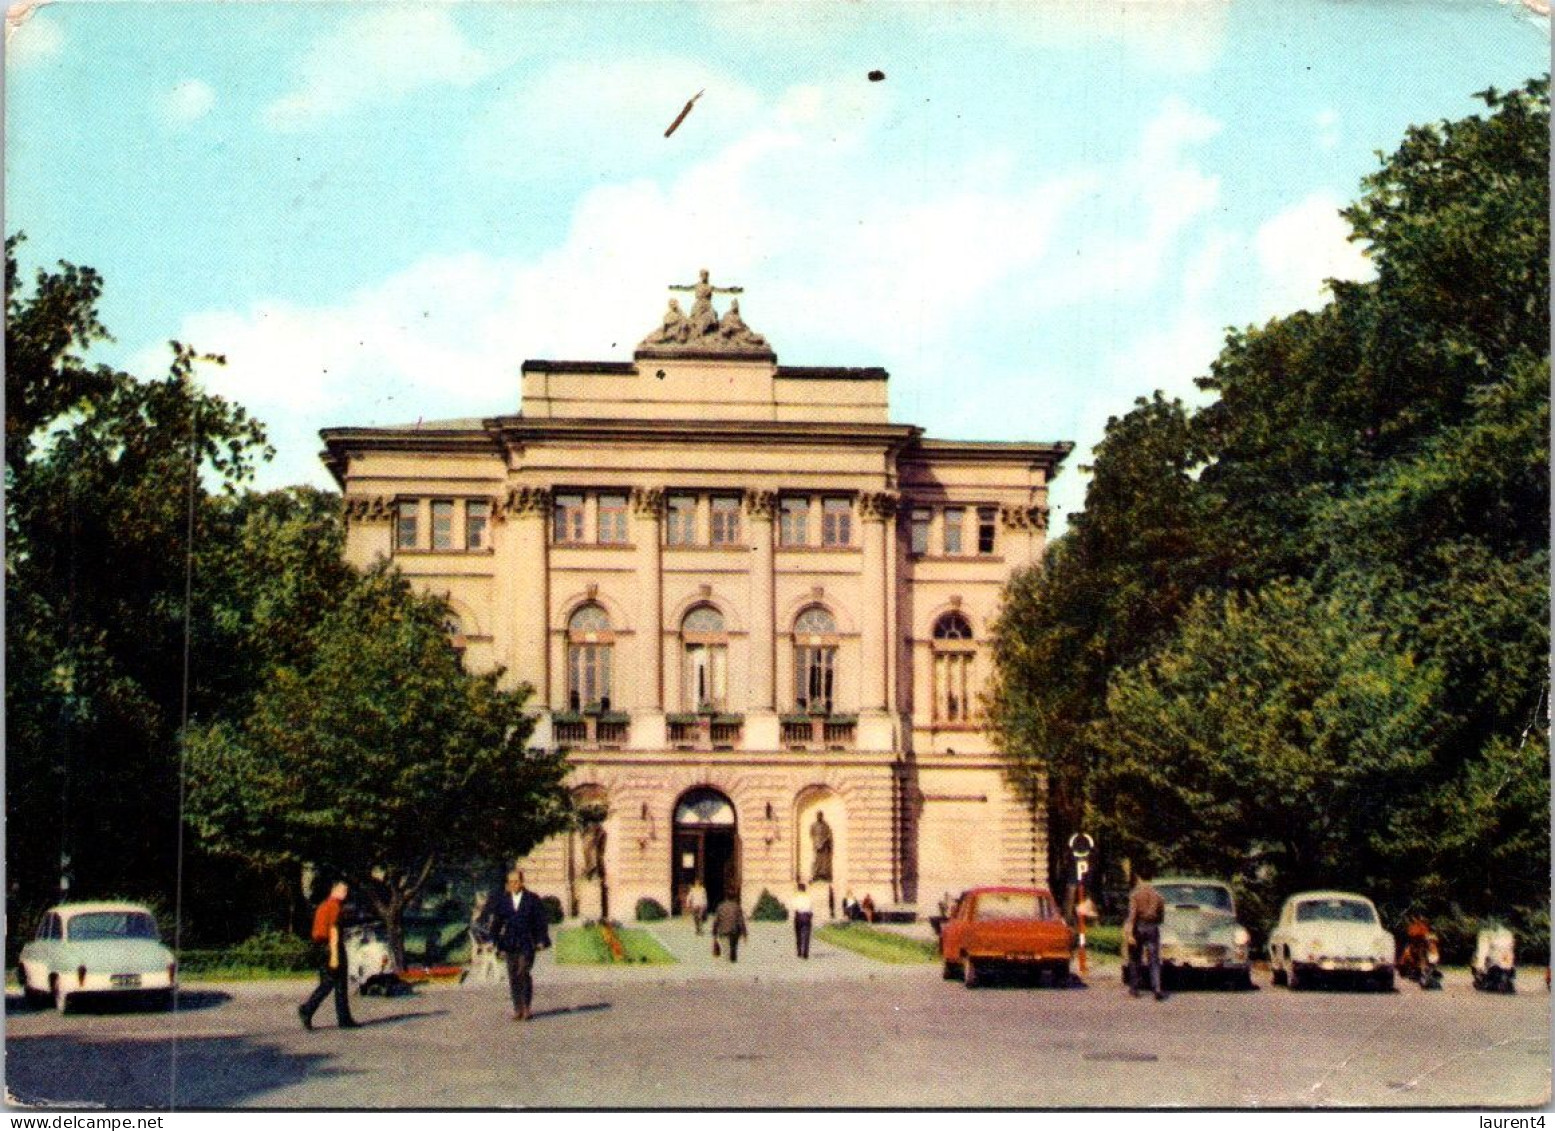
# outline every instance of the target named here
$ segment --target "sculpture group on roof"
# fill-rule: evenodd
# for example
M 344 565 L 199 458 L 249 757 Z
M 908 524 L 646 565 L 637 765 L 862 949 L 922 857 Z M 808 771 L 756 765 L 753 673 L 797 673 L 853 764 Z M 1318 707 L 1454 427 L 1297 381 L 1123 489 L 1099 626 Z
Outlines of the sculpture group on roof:
M 698 283 L 672 286 L 671 290 L 692 292 L 694 298 L 690 312 L 683 312 L 677 299 L 671 298 L 661 326 L 640 343 L 640 348 L 686 347 L 691 349 L 736 352 L 769 352 L 769 347 L 765 338 L 751 330 L 740 315 L 738 299 L 731 299 L 729 308 L 721 317 L 711 303 L 713 294 L 740 294 L 743 287 L 715 287 L 709 281 L 709 271 L 702 269 Z

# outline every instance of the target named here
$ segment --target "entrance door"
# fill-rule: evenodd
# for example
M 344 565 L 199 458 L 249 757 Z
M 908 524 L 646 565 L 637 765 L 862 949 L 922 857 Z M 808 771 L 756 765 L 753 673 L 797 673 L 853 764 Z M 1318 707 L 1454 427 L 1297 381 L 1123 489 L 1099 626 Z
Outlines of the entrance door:
M 675 813 L 672 870 L 672 909 L 675 914 L 683 913 L 686 893 L 694 882 L 701 882 L 706 890 L 711 909 L 732 890 L 738 890 L 740 883 L 740 845 L 733 806 L 725 796 L 714 790 L 702 788 L 690 791 L 677 802 Z

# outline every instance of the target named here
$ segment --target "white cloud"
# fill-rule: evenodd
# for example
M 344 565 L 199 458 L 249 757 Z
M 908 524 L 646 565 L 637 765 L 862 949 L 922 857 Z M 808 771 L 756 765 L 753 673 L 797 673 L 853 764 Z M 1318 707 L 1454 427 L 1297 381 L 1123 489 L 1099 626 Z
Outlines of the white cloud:
M 61 55 L 65 40 L 59 25 L 44 12 L 40 0 L 13 4 L 7 11 L 5 22 L 5 51 L 7 65 L 23 66 L 45 62 Z
M 169 120 L 179 124 L 192 122 L 206 116 L 215 105 L 215 92 L 209 84 L 199 79 L 184 79 L 164 95 L 162 103 L 164 112 Z
M 351 16 L 335 31 L 315 42 L 297 66 L 297 86 L 263 109 L 264 123 L 278 130 L 297 130 L 323 119 L 339 116 L 370 103 L 389 100 L 426 87 L 447 84 L 465 87 L 486 76 L 494 68 L 490 57 L 467 42 L 446 7 L 384 4 Z
M 1374 276 L 1374 267 L 1359 244 L 1349 242 L 1350 227 L 1338 214 L 1342 204 L 1331 192 L 1319 191 L 1271 218 L 1259 228 L 1252 244 L 1262 273 L 1265 306 L 1269 314 L 1285 314 L 1300 309 L 1317 309 L 1328 301 L 1326 279 L 1363 281 Z

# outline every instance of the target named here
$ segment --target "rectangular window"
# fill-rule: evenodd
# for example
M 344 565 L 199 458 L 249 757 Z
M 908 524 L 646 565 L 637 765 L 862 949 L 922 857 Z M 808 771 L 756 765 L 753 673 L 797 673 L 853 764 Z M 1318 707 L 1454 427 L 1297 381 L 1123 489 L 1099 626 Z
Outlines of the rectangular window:
M 963 539 L 965 516 L 965 508 L 956 507 L 943 510 L 944 529 L 943 534 L 943 553 L 948 556 L 962 555 L 963 551 Z
M 433 550 L 445 551 L 453 549 L 454 509 L 454 502 L 450 500 L 434 500 L 431 504 L 431 538 Z
M 666 541 L 669 546 L 687 546 L 694 545 L 696 541 L 696 497 L 692 495 L 673 495 L 668 498 L 666 513 Z
M 627 528 L 627 496 L 622 493 L 601 493 L 598 498 L 598 542 L 602 544 L 624 544 L 628 541 Z
M 740 544 L 740 502 L 737 498 L 727 497 L 714 497 L 711 502 L 711 543 L 716 546 L 727 546 Z
M 945 652 L 934 655 L 934 716 L 937 722 L 965 723 L 971 720 L 973 690 L 971 679 L 973 654 L 969 652 Z
M 851 545 L 851 501 L 847 499 L 830 498 L 823 500 L 822 525 L 822 545 L 826 547 L 843 547 Z
M 571 644 L 569 651 L 569 706 L 572 711 L 594 710 L 609 711 L 611 706 L 611 676 L 612 644 Z
M 929 530 L 932 512 L 929 508 L 917 507 L 911 511 L 911 533 L 910 552 L 915 555 L 924 555 L 928 552 Z
M 978 527 L 978 555 L 992 555 L 995 551 L 995 532 L 996 508 L 990 507 L 981 507 L 977 509 Z
M 557 543 L 581 543 L 584 539 L 584 496 L 580 493 L 559 493 L 554 496 L 553 511 L 553 540 Z
M 780 503 L 780 545 L 787 547 L 803 546 L 807 544 L 807 531 L 810 503 L 809 498 L 795 497 L 784 497 Z
M 727 701 L 727 645 L 711 643 L 687 643 L 685 647 L 684 696 L 684 709 L 688 711 L 723 710 Z
M 396 548 L 405 550 L 417 548 L 418 536 L 418 522 L 419 502 L 415 500 L 401 500 L 397 506 L 396 539 Z
M 465 522 L 465 546 L 467 550 L 487 549 L 487 538 L 490 521 L 491 503 L 484 500 L 471 500 L 466 503 Z
M 802 645 L 795 648 L 795 702 L 800 711 L 831 712 L 832 704 L 836 648 L 832 646 L 816 646 Z

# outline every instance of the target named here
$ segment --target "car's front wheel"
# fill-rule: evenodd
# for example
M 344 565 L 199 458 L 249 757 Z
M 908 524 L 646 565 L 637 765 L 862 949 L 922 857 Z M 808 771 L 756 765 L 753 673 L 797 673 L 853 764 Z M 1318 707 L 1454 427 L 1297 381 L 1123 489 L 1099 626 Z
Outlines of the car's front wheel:
M 1303 988 L 1304 982 L 1294 962 L 1289 962 L 1286 972 L 1286 984 L 1289 990 L 1294 991 L 1298 991 Z
M 1395 989 L 1395 974 L 1393 970 L 1389 969 L 1376 975 L 1374 981 L 1377 989 L 1382 992 L 1393 992 Z
M 40 1005 L 46 999 L 46 995 L 41 991 L 33 988 L 28 980 L 26 969 L 24 965 L 19 964 L 17 968 L 17 981 L 21 988 L 24 1001 L 29 1005 L 34 1006 Z
M 958 964 L 946 959 L 943 963 L 943 978 L 946 980 L 956 980 L 960 975 L 960 969 Z

